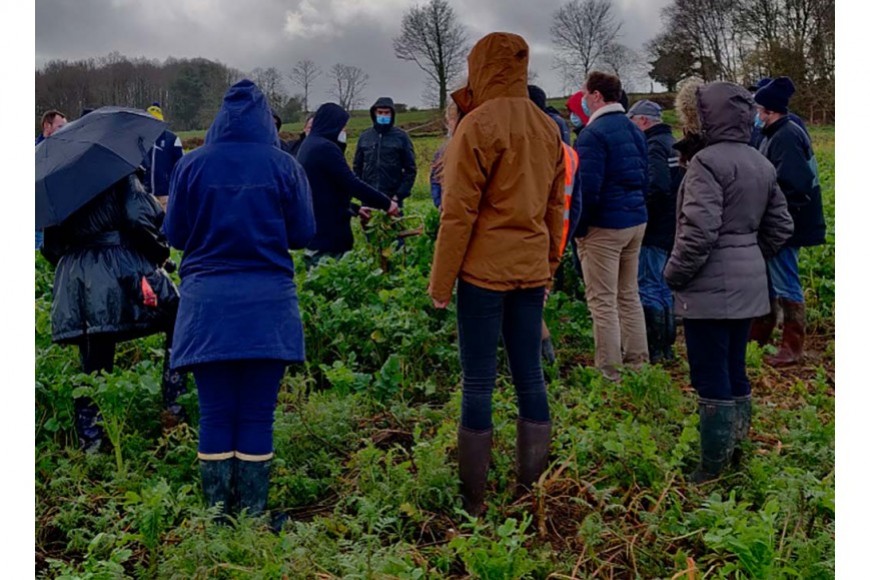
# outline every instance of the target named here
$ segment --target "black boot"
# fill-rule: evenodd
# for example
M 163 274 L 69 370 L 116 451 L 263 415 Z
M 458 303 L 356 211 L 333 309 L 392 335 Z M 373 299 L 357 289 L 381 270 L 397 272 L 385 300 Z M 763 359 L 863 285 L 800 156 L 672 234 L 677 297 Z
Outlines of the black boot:
M 727 401 L 699 398 L 700 431 L 701 447 L 701 460 L 691 478 L 697 485 L 701 483 L 717 478 L 731 459 L 734 447 L 736 406 L 734 401 Z
M 74 403 L 75 415 L 75 426 L 81 448 L 87 453 L 95 453 L 99 451 L 103 443 L 104 437 L 104 432 L 103 427 L 99 424 L 100 418 L 99 409 L 92 399 L 85 397 L 80 397 L 75 399 Z
M 165 350 L 165 355 L 163 363 L 162 384 L 162 392 L 164 409 L 161 414 L 161 423 L 165 429 L 171 429 L 180 423 L 188 421 L 187 413 L 178 402 L 178 397 L 187 392 L 187 375 L 170 368 L 170 364 L 171 348 L 167 347 Z
M 248 515 L 256 517 L 264 513 L 268 497 L 270 468 L 271 460 L 261 461 L 247 461 L 236 458 L 236 482 L 235 489 L 238 511 L 247 510 Z
M 675 313 L 672 306 L 665 311 L 664 318 L 664 328 L 662 348 L 664 361 L 672 362 L 675 358 L 673 347 L 676 341 L 676 330 L 677 326 Z
M 459 474 L 464 510 L 473 517 L 478 517 L 484 509 L 484 500 L 488 471 L 491 457 L 492 439 L 493 432 L 492 428 L 485 431 L 476 431 L 460 426 L 458 438 Z
M 748 439 L 748 435 L 751 421 L 751 395 L 747 395 L 734 398 L 735 406 L 735 412 L 734 433 L 735 445 L 732 457 L 732 464 L 735 465 L 739 463 L 743 456 L 743 450 L 740 444 Z
M 553 342 L 551 337 L 547 337 L 542 340 L 542 358 L 547 364 L 551 364 L 555 363 L 556 359 Z
M 200 469 L 204 496 L 209 507 L 220 505 L 222 514 L 233 514 L 235 510 L 233 491 L 235 476 L 235 458 L 216 460 L 206 460 L 200 459 Z M 225 521 L 223 515 L 218 521 Z
M 517 495 L 528 493 L 544 471 L 548 464 L 552 423 L 532 421 L 520 418 L 517 422 L 516 460 L 517 464 Z
M 657 364 L 661 362 L 663 358 L 663 351 L 662 347 L 664 342 L 663 334 L 665 329 L 665 322 L 664 311 L 659 310 L 644 306 L 643 309 L 646 326 L 649 354 L 651 364 Z

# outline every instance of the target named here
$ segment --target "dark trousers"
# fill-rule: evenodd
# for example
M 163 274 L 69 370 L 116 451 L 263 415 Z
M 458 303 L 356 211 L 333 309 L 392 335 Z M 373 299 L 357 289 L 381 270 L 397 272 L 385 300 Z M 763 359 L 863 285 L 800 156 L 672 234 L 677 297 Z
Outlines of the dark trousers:
M 483 431 L 492 427 L 491 406 L 497 371 L 497 351 L 499 336 L 503 337 L 517 397 L 520 418 L 541 422 L 550 421 L 545 384 L 541 363 L 542 319 L 544 300 L 544 288 L 499 292 L 480 288 L 460 280 L 457 293 L 457 311 L 461 362 L 463 373 L 463 389 L 461 425 L 469 429 Z
M 746 373 L 745 360 L 751 319 L 726 320 L 684 319 L 684 327 L 691 382 L 701 398 L 720 400 L 728 400 L 750 394 L 750 384 Z
M 82 372 L 88 374 L 102 371 L 113 372 L 116 341 L 111 335 L 102 335 L 98 334 L 85 336 L 79 344 L 80 357 Z M 102 435 L 102 430 L 98 423 L 100 417 L 98 407 L 90 397 L 79 397 L 74 400 L 75 424 L 79 436 L 85 444 L 97 441 Z
M 233 452 L 244 459 L 260 461 L 270 458 L 273 451 L 273 424 L 278 392 L 286 365 L 284 361 L 270 360 L 235 360 L 199 364 L 193 367 L 193 374 L 197 384 L 200 409 L 200 427 L 199 456 L 203 459 L 221 459 Z

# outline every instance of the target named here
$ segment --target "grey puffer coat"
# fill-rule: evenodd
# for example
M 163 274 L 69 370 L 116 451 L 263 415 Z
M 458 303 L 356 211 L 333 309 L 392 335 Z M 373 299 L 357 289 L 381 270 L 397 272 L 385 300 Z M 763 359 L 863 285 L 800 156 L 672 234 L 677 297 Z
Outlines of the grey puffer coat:
M 732 83 L 716 82 L 696 88 L 697 111 L 682 111 L 683 114 L 697 115 L 697 124 L 707 145 L 692 158 L 678 193 L 676 237 L 673 250 L 664 272 L 665 280 L 675 291 L 676 311 L 682 317 L 692 319 L 747 319 L 767 314 L 770 310 L 765 259 L 771 257 L 789 240 L 794 228 L 785 198 L 777 183 L 775 169 L 765 157 L 748 145 L 754 112 L 752 98 L 746 90 Z

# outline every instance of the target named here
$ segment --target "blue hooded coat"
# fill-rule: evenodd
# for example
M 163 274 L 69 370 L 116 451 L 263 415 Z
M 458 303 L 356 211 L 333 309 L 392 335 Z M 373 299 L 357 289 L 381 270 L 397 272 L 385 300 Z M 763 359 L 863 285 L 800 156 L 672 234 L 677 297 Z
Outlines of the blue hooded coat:
M 171 361 L 174 369 L 221 360 L 268 359 L 290 362 L 304 360 L 304 341 L 294 279 L 294 265 L 288 249 L 303 249 L 316 232 L 309 184 L 299 164 L 279 148 L 278 137 L 266 98 L 252 82 L 244 79 L 230 88 L 202 146 L 180 160 L 173 173 L 167 214 L 164 228 L 171 245 L 185 252 L 180 271 L 182 280 L 180 302 Z
M 338 136 L 349 120 L 349 114 L 335 103 L 326 103 L 319 108 L 314 118 L 309 136 L 304 140 L 297 156 L 299 162 L 304 168 L 311 187 L 317 227 L 317 233 L 308 245 L 309 250 L 339 253 L 350 251 L 353 245 L 351 197 L 359 199 L 367 206 L 387 211 L 392 203 L 387 196 L 363 182 L 350 169 L 338 141 Z

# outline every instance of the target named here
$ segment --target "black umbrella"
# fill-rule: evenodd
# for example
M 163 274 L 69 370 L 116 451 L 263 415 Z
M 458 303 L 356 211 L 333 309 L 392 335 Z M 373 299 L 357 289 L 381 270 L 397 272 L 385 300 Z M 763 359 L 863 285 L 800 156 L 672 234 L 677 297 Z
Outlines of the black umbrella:
M 167 125 L 141 110 L 117 107 L 102 107 L 77 120 L 66 125 L 36 146 L 36 227 L 41 228 L 59 224 L 77 210 L 115 183 L 137 170 L 146 155 Z

